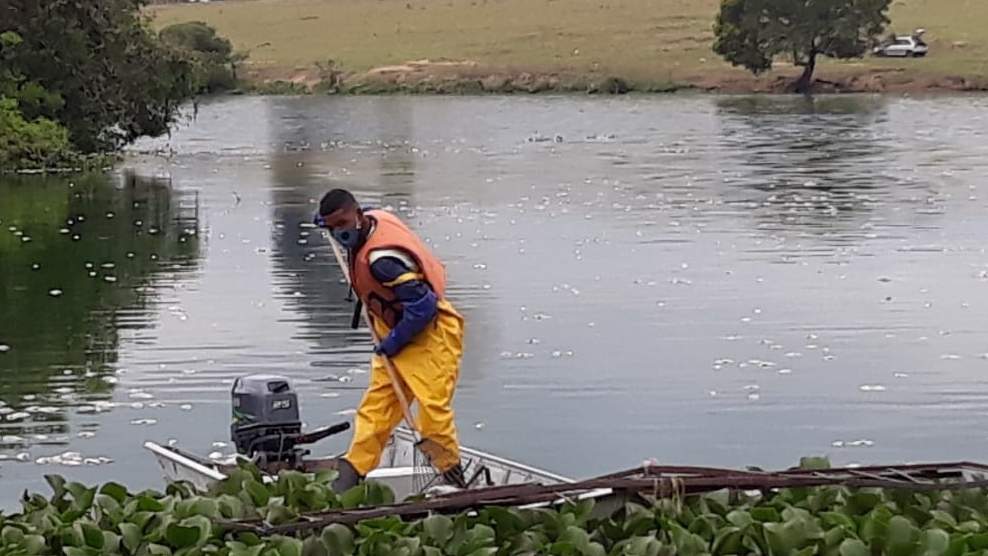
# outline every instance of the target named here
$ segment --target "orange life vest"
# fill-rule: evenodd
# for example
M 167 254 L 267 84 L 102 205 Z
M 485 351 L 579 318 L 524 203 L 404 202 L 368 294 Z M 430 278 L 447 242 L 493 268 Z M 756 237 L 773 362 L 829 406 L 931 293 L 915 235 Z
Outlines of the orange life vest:
M 370 255 L 372 251 L 384 249 L 397 249 L 410 256 L 418 267 L 416 272 L 422 276 L 423 281 L 427 282 L 440 300 L 444 297 L 446 286 L 446 274 L 443 266 L 424 242 L 397 217 L 383 210 L 369 210 L 364 213 L 375 221 L 375 226 L 369 238 L 350 259 L 350 270 L 353 289 L 372 316 L 384 321 L 389 328 L 393 328 L 399 319 L 402 311 L 402 304 L 398 302 L 392 288 L 385 286 L 374 277 L 371 271 Z

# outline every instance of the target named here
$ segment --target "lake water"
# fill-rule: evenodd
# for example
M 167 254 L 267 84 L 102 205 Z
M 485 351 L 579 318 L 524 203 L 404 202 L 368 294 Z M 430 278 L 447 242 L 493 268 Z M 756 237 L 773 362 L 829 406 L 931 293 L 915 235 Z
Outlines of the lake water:
M 682 464 L 789 466 L 805 455 L 829 455 L 835 463 L 988 459 L 988 210 L 988 98 L 959 96 L 917 99 L 871 96 L 788 98 L 677 96 L 643 97 L 322 98 L 236 97 L 208 101 L 170 137 L 139 143 L 119 172 L 108 176 L 0 179 L 0 500 L 9 508 L 23 489 L 48 492 L 42 475 L 58 472 L 88 482 L 116 480 L 134 487 L 162 487 L 160 474 L 141 443 L 173 441 L 197 453 L 229 452 L 229 391 L 233 377 L 252 372 L 284 373 L 297 383 L 305 422 L 313 426 L 350 419 L 365 384 L 370 344 L 366 331 L 348 329 L 351 306 L 322 232 L 306 228 L 321 193 L 334 186 L 352 187 L 368 205 L 393 207 L 431 243 L 450 269 L 450 297 L 467 317 L 467 347 L 455 404 L 462 443 L 565 474 L 585 476 L 639 464 L 646 458 Z M 319 444 L 325 453 L 344 450 L 349 434 Z

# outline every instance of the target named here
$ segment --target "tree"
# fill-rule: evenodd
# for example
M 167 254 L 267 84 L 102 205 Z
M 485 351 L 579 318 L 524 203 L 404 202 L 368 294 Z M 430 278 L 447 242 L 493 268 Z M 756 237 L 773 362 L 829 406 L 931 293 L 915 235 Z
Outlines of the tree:
M 721 8 L 716 20 L 714 51 L 734 65 L 744 67 L 757 75 L 770 69 L 776 56 L 784 54 L 791 55 L 794 64 L 803 68 L 803 73 L 793 85 L 795 92 L 807 92 L 811 89 L 818 56 L 825 56 L 838 59 L 861 57 L 889 22 L 887 14 L 891 0 L 722 0 Z
M 244 59 L 245 55 L 234 52 L 229 40 L 217 34 L 214 28 L 203 22 L 186 22 L 171 25 L 161 30 L 159 37 L 165 43 L 184 52 L 195 64 L 195 70 L 198 92 L 209 93 L 232 89 L 236 84 L 236 63 Z
M 67 127 L 71 143 L 84 153 L 113 150 L 143 135 L 164 134 L 177 115 L 179 106 L 196 92 L 193 62 L 178 50 L 161 42 L 150 29 L 140 12 L 142 0 L 3 0 L 0 4 L 0 30 L 7 38 L 2 47 L 3 74 L 0 78 L 1 95 L 17 99 L 19 108 L 27 121 L 45 118 Z

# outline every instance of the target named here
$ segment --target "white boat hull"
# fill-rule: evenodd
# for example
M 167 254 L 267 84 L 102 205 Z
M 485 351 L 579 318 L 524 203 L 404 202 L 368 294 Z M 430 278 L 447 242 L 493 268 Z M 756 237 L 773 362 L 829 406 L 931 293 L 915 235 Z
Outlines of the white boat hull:
M 398 428 L 382 455 L 380 466 L 368 474 L 367 478 L 385 484 L 393 490 L 398 501 L 418 493 L 422 477 L 435 474 L 431 469 L 416 468 L 414 437 L 408 429 Z M 473 449 L 461 447 L 461 459 L 468 479 L 472 478 L 478 469 L 485 469 L 472 486 L 481 487 L 520 484 L 560 484 L 573 482 L 572 479 Z M 145 447 L 153 454 L 167 482 L 186 481 L 199 490 L 205 491 L 226 477 L 222 469 L 233 462 L 210 462 L 171 447 L 162 446 L 152 442 L 146 442 Z

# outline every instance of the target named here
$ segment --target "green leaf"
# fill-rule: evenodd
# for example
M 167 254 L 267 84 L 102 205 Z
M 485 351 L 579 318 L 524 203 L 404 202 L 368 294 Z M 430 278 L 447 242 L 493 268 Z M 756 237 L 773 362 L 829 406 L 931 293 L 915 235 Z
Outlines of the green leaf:
M 270 505 L 265 514 L 265 521 L 271 525 L 281 525 L 295 520 L 297 516 L 291 509 L 281 505 Z
M 745 510 L 733 510 L 727 514 L 726 518 L 729 523 L 740 529 L 745 529 L 754 523 L 754 520 L 749 512 Z
M 115 533 L 110 531 L 102 531 L 103 539 L 103 546 L 101 552 L 107 554 L 118 554 L 121 541 L 121 537 Z
M 330 556 L 329 551 L 324 543 L 320 539 L 319 537 L 313 536 L 308 536 L 303 542 L 301 556 Z
M 225 494 L 219 496 L 217 502 L 219 511 L 221 516 L 228 519 L 236 519 L 245 517 L 245 509 L 244 505 L 239 499 L 234 496 Z
M 711 549 L 713 554 L 718 556 L 723 555 L 738 554 L 742 546 L 743 532 L 741 528 L 729 526 L 722 529 L 718 532 L 715 538 Z
M 216 519 L 220 517 L 220 511 L 218 501 L 208 498 L 200 497 L 196 497 L 191 500 L 192 502 L 190 509 L 193 515 L 205 516 L 211 519 Z
M 984 533 L 978 534 L 971 535 L 968 539 L 967 543 L 969 547 L 975 550 L 983 550 L 988 549 L 988 533 Z
M 855 539 L 847 539 L 841 543 L 839 550 L 840 556 L 870 556 L 870 553 L 867 547 L 861 540 Z
M 765 523 L 763 526 L 764 534 L 773 555 L 786 555 L 796 548 L 796 540 L 791 531 L 787 529 L 785 524 L 781 523 Z
M 138 497 L 138 510 L 144 512 L 160 512 L 165 510 L 165 507 L 163 503 L 149 495 L 143 495 Z
M 5 526 L 0 533 L 0 539 L 2 539 L 4 545 L 12 546 L 21 543 L 25 536 L 24 532 L 19 528 L 14 526 Z
M 828 548 L 837 547 L 844 539 L 848 537 L 847 530 L 842 526 L 835 526 L 827 531 L 824 535 L 823 542 L 824 540 L 824 546 Z
M 973 520 L 969 520 L 958 524 L 955 530 L 959 532 L 970 533 L 977 533 L 981 532 L 982 528 L 981 524 L 978 522 Z
M 92 506 L 96 493 L 96 488 L 87 488 L 79 483 L 72 482 L 66 485 L 66 489 L 72 497 L 72 508 L 81 511 L 88 511 Z
M 266 544 L 258 544 L 250 546 L 240 542 L 228 541 L 224 544 L 230 551 L 228 556 L 259 556 L 266 547 Z
M 446 516 L 437 514 L 428 517 L 422 520 L 422 527 L 428 538 L 432 540 L 436 546 L 442 547 L 453 537 L 453 521 Z
M 348 555 L 353 554 L 355 545 L 353 534 L 349 528 L 341 524 L 332 524 L 323 529 L 321 536 L 322 541 L 326 546 L 332 556 Z
M 323 470 L 316 473 L 314 479 L 315 483 L 328 486 L 332 484 L 339 476 L 339 472 L 333 468 L 329 470 Z
M 946 554 L 950 546 L 950 537 L 948 533 L 941 529 L 930 529 L 923 532 L 922 544 L 924 556 L 942 556 Z
M 727 511 L 730 503 L 730 491 L 726 489 L 722 489 L 720 490 L 704 494 L 703 499 L 708 503 L 708 507 L 714 512 L 720 515 L 724 515 Z
M 104 513 L 106 515 L 119 517 L 122 512 L 122 509 L 119 502 L 111 496 L 104 494 L 98 494 L 96 497 L 96 504 Z
M 302 556 L 303 542 L 299 539 L 283 537 L 272 538 L 271 543 L 275 546 L 279 556 Z
M 917 540 L 919 536 L 919 529 L 911 523 L 908 519 L 898 515 L 891 518 L 888 529 L 888 544 L 891 545 L 911 544 Z
M 132 523 L 121 523 L 118 527 L 121 533 L 123 545 L 129 552 L 134 553 L 140 545 L 142 541 L 142 532 L 140 527 Z
M 85 545 L 98 550 L 103 548 L 104 544 L 104 538 L 102 530 L 92 523 L 86 522 L 77 522 L 77 526 L 82 536 Z
M 498 549 L 493 547 L 483 547 L 466 553 L 465 556 L 493 556 L 497 553 Z
M 158 544 L 150 543 L 147 547 L 147 552 L 149 556 L 172 556 L 172 552 L 169 547 Z
M 558 541 L 571 544 L 575 549 L 582 553 L 587 551 L 590 541 L 589 534 L 582 528 L 575 526 L 570 526 L 559 536 Z
M 868 513 L 878 505 L 882 499 L 880 492 L 868 489 L 861 489 L 850 496 L 847 501 L 848 508 L 853 515 L 862 515 Z
M 799 468 L 805 470 L 824 470 L 832 468 L 828 457 L 803 457 L 800 461 Z
M 781 520 L 781 517 L 779 513 L 775 508 L 769 507 L 756 507 L 751 509 L 750 514 L 752 518 L 756 521 L 764 523 L 769 522 L 777 522 Z
M 49 484 L 53 491 L 53 500 L 58 500 L 62 499 L 67 491 L 65 488 L 66 482 L 65 478 L 59 475 L 45 475 L 44 477 L 47 483 Z
M 271 494 L 265 486 L 256 480 L 251 479 L 244 482 L 244 487 L 257 507 L 262 507 L 267 505 L 271 498 Z
M 46 552 L 47 546 L 46 541 L 44 536 L 35 534 L 25 535 L 25 536 L 21 542 L 21 546 L 25 554 L 31 556 L 41 554 Z
M 366 505 L 371 506 L 392 505 L 395 500 L 393 491 L 385 485 L 375 481 L 369 481 L 366 483 L 367 489 L 367 496 L 365 502 Z
M 941 510 L 934 510 L 930 512 L 930 516 L 934 522 L 936 522 L 942 527 L 948 529 L 952 529 L 957 527 L 957 521 L 953 516 Z
M 828 512 L 821 512 L 819 515 L 821 522 L 827 527 L 842 527 L 849 531 L 855 531 L 857 526 L 852 518 L 844 513 L 830 511 Z
M 179 548 L 184 548 L 197 545 L 201 540 L 205 540 L 202 536 L 202 532 L 198 526 L 184 526 L 176 523 L 172 523 L 166 528 L 165 535 L 165 539 L 172 547 Z
M 340 502 L 343 508 L 348 509 L 359 507 L 367 498 L 367 483 L 363 483 L 349 489 L 340 496 Z
M 111 482 L 105 484 L 100 488 L 99 493 L 112 497 L 118 504 L 123 504 L 127 499 L 129 494 L 126 488 L 117 483 Z

